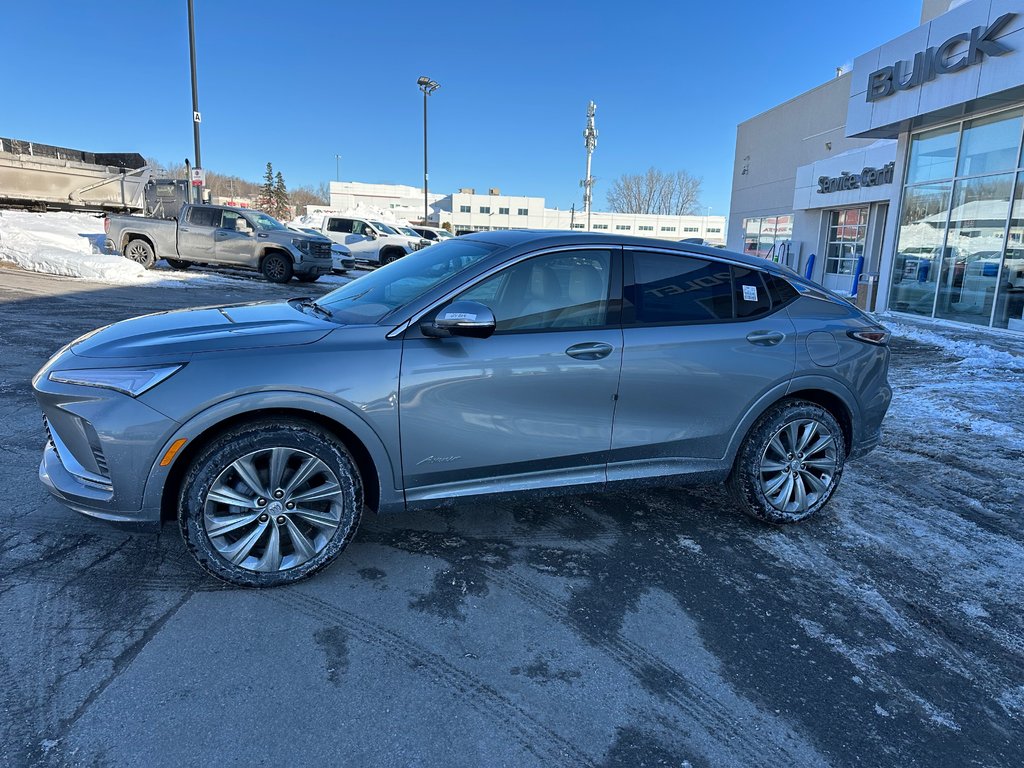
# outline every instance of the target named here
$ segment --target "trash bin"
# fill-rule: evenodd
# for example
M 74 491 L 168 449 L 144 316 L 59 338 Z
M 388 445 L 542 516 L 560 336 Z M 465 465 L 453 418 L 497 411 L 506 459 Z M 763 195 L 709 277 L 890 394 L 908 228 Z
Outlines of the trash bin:
M 857 307 L 863 310 L 870 312 L 874 312 L 878 285 L 878 273 L 862 273 L 859 279 L 857 288 L 856 303 Z

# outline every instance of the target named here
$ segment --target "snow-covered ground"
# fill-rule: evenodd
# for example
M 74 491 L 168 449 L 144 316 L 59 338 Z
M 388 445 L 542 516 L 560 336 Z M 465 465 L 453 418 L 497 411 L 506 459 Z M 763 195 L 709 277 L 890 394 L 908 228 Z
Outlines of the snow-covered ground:
M 254 272 L 244 270 L 193 268 L 185 271 L 173 270 L 161 259 L 150 271 L 119 255 L 105 252 L 103 218 L 94 214 L 58 212 L 37 213 L 20 211 L 0 211 L 0 261 L 30 271 L 117 285 L 153 285 L 163 287 L 186 286 L 201 282 L 259 278 Z M 350 277 L 328 275 L 320 278 L 319 282 L 325 284 L 342 284 L 349 281 Z

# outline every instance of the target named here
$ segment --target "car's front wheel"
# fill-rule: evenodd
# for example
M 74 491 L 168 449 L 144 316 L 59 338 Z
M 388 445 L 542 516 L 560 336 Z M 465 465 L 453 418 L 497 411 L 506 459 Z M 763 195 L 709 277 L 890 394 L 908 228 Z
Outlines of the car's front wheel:
M 836 490 L 844 468 L 845 444 L 842 429 L 833 414 L 817 404 L 800 400 L 788 400 L 773 406 L 755 423 L 742 444 L 729 479 L 730 490 L 743 511 L 756 519 L 776 524 L 799 522 L 813 515 L 826 505 Z
M 271 252 L 264 257 L 261 267 L 261 271 L 263 275 L 268 281 L 276 283 L 286 283 L 290 281 L 293 275 L 293 266 L 291 260 L 286 256 L 279 252 Z
M 201 567 L 219 579 L 244 587 L 270 587 L 293 583 L 312 575 L 333 562 L 349 543 L 358 525 L 362 507 L 362 490 L 358 470 L 349 452 L 332 436 L 311 422 L 259 422 L 234 428 L 210 443 L 196 456 L 184 478 L 179 501 L 179 526 L 186 545 Z

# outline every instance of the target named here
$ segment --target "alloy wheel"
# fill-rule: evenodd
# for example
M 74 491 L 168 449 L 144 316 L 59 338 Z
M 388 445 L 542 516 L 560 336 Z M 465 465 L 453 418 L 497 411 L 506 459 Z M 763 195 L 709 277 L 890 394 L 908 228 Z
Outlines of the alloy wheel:
M 215 550 L 231 565 L 253 572 L 280 572 L 301 565 L 322 552 L 342 524 L 344 509 L 344 493 L 337 476 L 326 463 L 309 453 L 295 448 L 275 447 L 252 452 L 234 461 L 223 469 L 211 486 L 204 501 L 203 526 Z
M 762 454 L 759 470 L 762 491 L 769 504 L 781 513 L 804 513 L 826 495 L 834 484 L 838 465 L 838 441 L 825 424 L 813 419 L 797 419 L 786 424 L 777 430 Z

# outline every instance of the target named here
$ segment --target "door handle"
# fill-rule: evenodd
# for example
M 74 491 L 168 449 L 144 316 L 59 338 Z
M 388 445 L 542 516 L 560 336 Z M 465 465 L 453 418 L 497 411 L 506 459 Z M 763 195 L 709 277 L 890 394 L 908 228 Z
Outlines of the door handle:
M 762 330 L 760 331 L 753 331 L 746 336 L 747 341 L 753 344 L 761 346 L 773 346 L 778 344 L 785 339 L 785 334 L 777 331 Z
M 613 348 L 610 344 L 597 342 L 575 344 L 564 350 L 567 355 L 576 359 L 587 360 L 595 360 L 602 359 L 611 354 Z
M 190 229 L 182 227 L 179 227 L 178 230 L 180 232 L 188 232 L 191 230 Z

